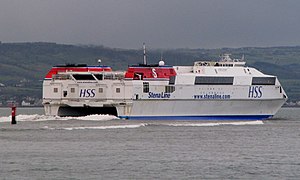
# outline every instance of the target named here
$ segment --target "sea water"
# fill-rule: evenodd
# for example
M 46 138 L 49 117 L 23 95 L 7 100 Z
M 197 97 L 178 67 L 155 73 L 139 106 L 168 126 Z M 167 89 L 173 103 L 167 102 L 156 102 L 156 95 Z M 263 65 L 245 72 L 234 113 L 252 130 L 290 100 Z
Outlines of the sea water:
M 0 111 L 0 179 L 300 179 L 300 109 L 294 108 L 283 108 L 272 119 L 264 121 L 231 121 L 220 122 L 212 121 L 208 122 L 190 121 L 133 121 L 121 120 L 113 116 L 103 115 L 94 115 L 82 117 L 66 117 L 44 116 L 42 108 L 17 108 L 17 125 L 10 125 L 10 109 L 3 107 Z

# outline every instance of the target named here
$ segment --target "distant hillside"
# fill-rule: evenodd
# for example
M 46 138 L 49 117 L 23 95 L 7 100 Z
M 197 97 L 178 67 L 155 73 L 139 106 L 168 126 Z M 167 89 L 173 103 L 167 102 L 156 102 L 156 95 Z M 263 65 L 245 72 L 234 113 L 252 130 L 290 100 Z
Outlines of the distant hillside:
M 39 42 L 35 43 L 0 43 L 0 83 L 7 87 L 0 87 L 0 101 L 13 100 L 21 100 L 27 97 L 42 98 L 41 89 L 42 81 L 45 75 L 53 65 L 69 63 L 84 63 L 93 65 L 97 64 L 97 60 L 101 59 L 103 64 L 111 66 L 116 70 L 125 70 L 129 64 L 136 64 L 142 62 L 142 49 L 133 50 L 127 49 L 121 49 L 109 48 L 101 46 L 73 45 L 67 45 L 52 43 L 44 43 Z M 300 46 L 295 47 L 280 47 L 258 48 L 253 47 L 239 48 L 207 49 L 180 49 L 160 50 L 158 49 L 148 50 L 147 56 L 149 63 L 156 63 L 160 60 L 162 56 L 166 63 L 172 65 L 192 65 L 195 60 L 207 60 L 218 59 L 220 54 L 227 53 L 231 53 L 233 57 L 238 58 L 245 55 L 248 66 L 253 66 L 268 74 L 274 74 L 279 77 L 286 89 L 291 100 L 300 100 Z

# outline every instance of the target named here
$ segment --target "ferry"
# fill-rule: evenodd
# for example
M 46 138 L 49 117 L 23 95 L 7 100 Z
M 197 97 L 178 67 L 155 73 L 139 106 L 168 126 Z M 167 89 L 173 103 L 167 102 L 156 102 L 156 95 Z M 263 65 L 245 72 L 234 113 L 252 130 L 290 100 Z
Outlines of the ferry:
M 244 58 L 238 59 L 231 59 L 230 54 L 223 54 L 218 61 L 207 60 L 197 61 L 191 66 L 172 66 L 166 65 L 162 60 L 157 64 L 147 64 L 144 47 L 144 60 L 143 64 L 129 66 L 126 72 L 118 71 L 113 71 L 111 67 L 107 66 L 88 66 L 83 64 L 77 65 L 73 64 L 54 66 L 46 76 L 43 82 L 43 103 L 46 115 L 63 116 L 84 116 L 94 114 L 110 114 L 122 119 L 135 120 L 263 120 L 272 117 L 286 101 L 288 97 L 276 76 L 265 74 L 254 68 L 245 66 Z

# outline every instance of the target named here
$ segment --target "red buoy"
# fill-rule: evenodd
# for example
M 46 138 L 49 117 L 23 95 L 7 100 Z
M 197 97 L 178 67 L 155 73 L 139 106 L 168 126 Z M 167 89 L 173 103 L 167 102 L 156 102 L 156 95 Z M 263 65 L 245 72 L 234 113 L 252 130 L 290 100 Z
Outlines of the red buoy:
M 17 124 L 16 119 L 16 107 L 14 104 L 12 107 L 11 113 L 12 119 L 11 120 L 11 124 Z

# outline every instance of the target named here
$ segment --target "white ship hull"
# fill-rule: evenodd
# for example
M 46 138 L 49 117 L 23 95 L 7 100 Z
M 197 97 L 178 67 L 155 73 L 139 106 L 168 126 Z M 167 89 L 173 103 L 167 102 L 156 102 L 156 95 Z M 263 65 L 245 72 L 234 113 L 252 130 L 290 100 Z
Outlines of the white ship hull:
M 107 67 L 108 72 L 101 72 L 104 67 L 100 71 L 94 72 L 92 71 L 98 67 L 86 67 L 87 71 L 82 72 L 82 67 L 55 67 L 46 77 L 43 84 L 43 102 L 46 115 L 71 116 L 82 116 L 92 114 L 111 114 L 123 119 L 136 120 L 257 120 L 266 119 L 273 116 L 287 100 L 287 96 L 276 76 L 266 75 L 253 68 L 244 67 L 244 62 L 231 61 L 227 57 L 226 61 L 220 62 L 197 62 L 192 66 L 176 67 L 160 65 L 154 66 L 143 65 L 129 67 L 126 73 L 109 71 Z
M 115 105 L 117 114 L 119 118 L 133 120 L 257 120 L 266 119 L 273 116 L 280 108 L 285 103 L 285 99 L 272 99 L 268 100 L 225 100 L 227 101 L 219 100 L 203 100 L 199 101 L 195 100 L 136 100 L 131 104 L 127 105 Z M 85 110 L 89 110 L 90 107 L 98 110 L 95 112 L 100 112 L 104 107 L 102 106 L 76 107 L 80 109 L 75 108 L 76 106 L 71 107 L 58 104 L 49 104 L 44 106 L 47 115 L 72 116 L 82 115 L 77 113 Z M 61 111 L 58 110 L 62 107 Z M 62 108 L 67 107 L 69 108 Z
M 266 119 L 273 116 L 280 108 L 284 104 L 285 100 L 283 99 L 276 99 L 271 100 L 232 100 L 228 101 L 216 100 L 205 100 L 201 101 L 191 100 L 172 100 L 162 101 L 164 100 L 156 101 L 144 101 L 142 100 L 134 102 L 131 110 L 130 114 L 119 115 L 121 118 L 130 119 L 136 119 L 163 120 L 167 119 L 174 120 L 251 120 Z M 120 113 L 122 112 L 122 108 L 118 108 Z

